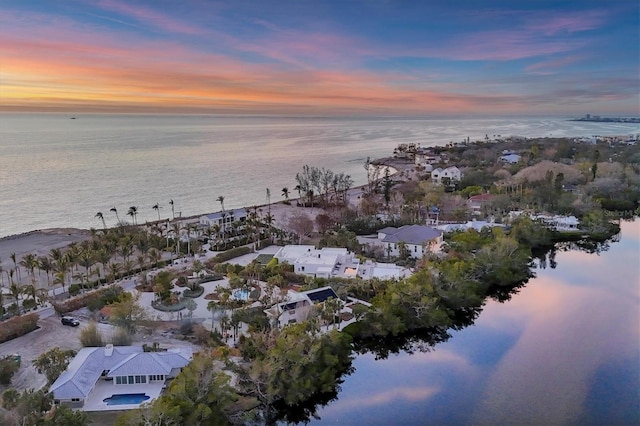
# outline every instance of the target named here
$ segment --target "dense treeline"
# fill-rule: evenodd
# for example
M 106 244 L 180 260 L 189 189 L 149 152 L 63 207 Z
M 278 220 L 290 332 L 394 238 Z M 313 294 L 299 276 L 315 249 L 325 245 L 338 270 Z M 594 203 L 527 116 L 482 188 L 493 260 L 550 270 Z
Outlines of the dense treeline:
M 479 313 L 486 298 L 491 296 L 501 299 L 513 289 L 525 283 L 533 274 L 531 268 L 532 248 L 551 244 L 551 235 L 545 228 L 526 219 L 516 223 L 509 234 L 498 228 L 454 233 L 447 242 L 448 256 L 429 258 L 414 275 L 397 283 L 384 286 L 372 300 L 373 307 L 360 321 L 345 330 L 358 342 L 356 346 L 360 351 L 372 350 L 379 356 L 385 356 L 390 346 L 382 344 L 383 352 L 379 346 L 380 340 L 423 335 L 427 339 L 417 339 L 429 345 L 447 338 L 447 329 L 455 328 L 473 321 Z M 417 342 L 408 338 L 405 345 L 400 345 L 392 350 L 408 349 Z

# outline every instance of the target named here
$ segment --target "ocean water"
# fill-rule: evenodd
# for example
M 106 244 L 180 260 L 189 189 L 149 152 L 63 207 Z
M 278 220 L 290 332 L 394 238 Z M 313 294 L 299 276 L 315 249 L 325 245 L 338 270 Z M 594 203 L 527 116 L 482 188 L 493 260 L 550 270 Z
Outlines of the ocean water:
M 0 237 L 40 229 L 56 227 L 102 227 L 94 215 L 100 211 L 109 225 L 116 224 L 116 216 L 108 210 L 115 205 L 121 219 L 130 219 L 125 215 L 130 205 L 139 208 L 138 222 L 157 220 L 157 213 L 151 207 L 159 202 L 161 218 L 171 217 L 169 200 L 173 199 L 176 215 L 191 216 L 220 210 L 217 196 L 225 196 L 225 209 L 266 203 L 266 189 L 270 189 L 272 202 L 282 200 L 281 189 L 287 186 L 294 197 L 295 175 L 306 164 L 350 174 L 357 185 L 366 182 L 364 159 L 388 156 L 399 143 L 418 143 L 429 146 L 499 135 L 536 136 L 581 136 L 640 133 L 638 124 L 570 122 L 568 118 L 410 119 L 265 117 L 194 115 L 179 116 L 159 115 L 115 115 L 81 114 L 72 119 L 70 114 L 33 114 L 1 113 L 0 118 Z

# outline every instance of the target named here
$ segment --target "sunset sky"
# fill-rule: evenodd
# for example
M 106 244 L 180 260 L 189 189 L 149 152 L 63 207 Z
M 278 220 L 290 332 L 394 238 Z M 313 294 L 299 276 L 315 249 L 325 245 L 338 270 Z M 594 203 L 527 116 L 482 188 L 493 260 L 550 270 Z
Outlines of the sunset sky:
M 637 0 L 515 1 L 476 1 L 294 0 L 182 1 L 68 0 L 60 1 L 4 0 L 0 3 L 0 110 L 20 111 L 215 113 L 426 116 L 435 115 L 639 115 L 640 6 Z

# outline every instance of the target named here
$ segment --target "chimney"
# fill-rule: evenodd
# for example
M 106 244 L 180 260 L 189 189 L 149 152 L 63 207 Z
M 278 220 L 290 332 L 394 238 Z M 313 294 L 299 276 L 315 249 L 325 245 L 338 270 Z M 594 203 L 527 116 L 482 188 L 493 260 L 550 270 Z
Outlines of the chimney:
M 114 347 L 113 348 L 113 344 L 107 344 L 104 348 L 104 353 L 105 357 L 109 357 L 112 355 Z

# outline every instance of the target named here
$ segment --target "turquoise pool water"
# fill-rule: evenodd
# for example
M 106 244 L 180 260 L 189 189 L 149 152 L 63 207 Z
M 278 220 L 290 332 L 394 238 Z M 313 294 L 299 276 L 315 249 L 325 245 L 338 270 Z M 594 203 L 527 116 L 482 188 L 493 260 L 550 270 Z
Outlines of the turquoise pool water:
M 236 300 L 238 300 L 247 301 L 249 298 L 249 291 L 245 290 L 235 290 L 232 297 Z
M 143 393 L 137 393 L 135 394 L 121 394 L 113 395 L 110 397 L 103 400 L 107 405 L 116 405 L 135 404 L 139 404 L 151 398 Z

